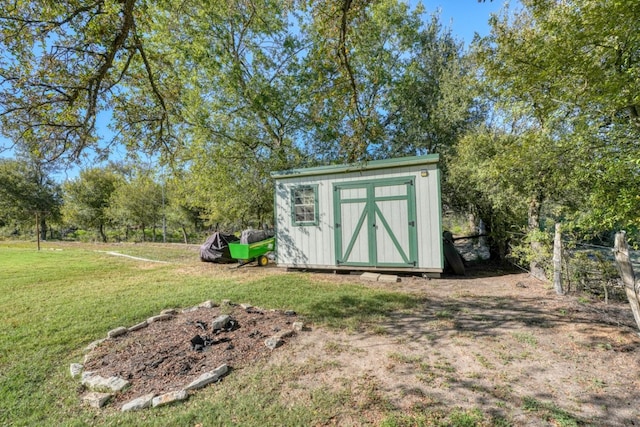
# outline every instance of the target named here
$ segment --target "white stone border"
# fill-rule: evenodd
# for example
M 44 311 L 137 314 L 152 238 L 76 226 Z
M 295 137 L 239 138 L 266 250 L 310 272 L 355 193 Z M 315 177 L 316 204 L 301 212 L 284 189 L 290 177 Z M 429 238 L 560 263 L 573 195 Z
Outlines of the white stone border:
M 229 367 L 224 364 L 215 369 L 205 373 L 187 385 L 177 390 L 160 395 L 148 394 L 137 397 L 121 406 L 121 411 L 125 412 L 153 407 L 163 406 L 178 401 L 186 400 L 190 392 L 204 387 L 219 380 L 229 372 Z M 101 408 L 107 404 L 114 394 L 121 391 L 130 386 L 129 382 L 119 377 L 104 378 L 90 371 L 84 371 L 84 364 L 72 363 L 70 367 L 70 373 L 73 378 L 80 377 L 83 385 L 91 390 L 82 397 L 83 402 L 92 407 Z M 159 315 L 153 316 L 144 321 L 130 327 L 119 327 L 109 331 L 106 338 L 94 341 L 85 348 L 85 364 L 90 352 L 107 340 L 147 327 L 150 323 L 169 320 L 179 313 L 176 309 L 164 309 Z M 269 349 L 273 350 L 284 343 L 284 339 L 292 336 L 301 331 L 305 330 L 304 322 L 293 322 L 291 330 L 281 331 L 266 339 L 264 343 Z M 184 313 L 191 312 L 202 308 L 212 308 L 220 305 L 208 300 L 198 305 L 181 311 Z M 255 308 L 248 304 L 239 304 L 242 309 L 247 310 Z M 222 304 L 231 305 L 238 305 L 223 299 Z M 295 313 L 290 310 L 284 313 Z

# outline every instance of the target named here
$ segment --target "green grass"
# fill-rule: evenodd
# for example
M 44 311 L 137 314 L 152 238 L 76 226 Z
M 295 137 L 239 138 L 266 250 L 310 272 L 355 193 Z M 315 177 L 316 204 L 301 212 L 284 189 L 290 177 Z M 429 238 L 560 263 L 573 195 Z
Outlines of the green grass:
M 537 413 L 537 415 L 556 426 L 569 427 L 576 427 L 584 424 L 583 421 L 553 404 L 548 402 L 544 402 L 530 397 L 525 397 L 523 400 L 522 409 L 529 412 Z
M 97 411 L 84 408 L 79 404 L 78 381 L 69 377 L 69 363 L 82 361 L 82 350 L 89 342 L 105 336 L 107 331 L 119 326 L 128 326 L 170 307 L 188 307 L 209 299 L 218 301 L 225 298 L 267 308 L 293 309 L 309 321 L 336 327 L 357 329 L 373 324 L 391 311 L 411 309 L 421 302 L 416 297 L 369 288 L 356 284 L 333 284 L 306 274 L 248 275 L 243 273 L 212 275 L 197 271 L 200 264 L 186 261 L 198 256 L 192 249 L 176 249 L 163 255 L 171 264 L 145 264 L 99 252 L 92 246 L 47 244 L 38 253 L 31 244 L 0 243 L 0 349 L 0 425 L 196 425 L 263 425 L 266 418 L 275 425 L 304 425 L 321 424 L 330 418 L 332 411 L 345 411 L 344 403 L 335 392 L 317 390 L 300 405 L 277 398 L 277 389 L 290 380 L 285 373 L 274 371 L 229 376 L 219 387 L 213 387 L 189 399 L 188 403 L 136 414 L 123 414 L 110 410 Z M 153 245 L 131 245 L 120 248 L 112 246 L 98 250 L 115 250 L 137 256 L 158 259 L 158 248 Z

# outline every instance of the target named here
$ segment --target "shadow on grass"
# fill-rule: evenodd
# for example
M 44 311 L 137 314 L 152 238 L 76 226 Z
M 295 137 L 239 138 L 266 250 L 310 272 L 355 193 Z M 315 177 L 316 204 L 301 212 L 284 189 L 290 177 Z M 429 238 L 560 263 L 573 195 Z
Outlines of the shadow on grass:
M 307 305 L 304 309 L 309 320 L 323 323 L 329 326 L 341 328 L 345 327 L 352 328 L 369 325 L 373 322 L 378 322 L 396 313 L 414 309 L 424 302 L 424 298 L 398 293 L 375 293 L 377 294 L 349 295 L 334 295 L 328 294 L 323 298 Z
M 503 347 L 511 343 L 539 351 L 532 361 L 509 372 L 509 367 L 496 363 L 489 375 L 498 376 L 507 373 L 518 378 L 535 378 L 553 368 L 554 363 L 563 363 L 563 357 L 584 358 L 582 362 L 587 373 L 589 364 L 611 363 L 614 367 L 626 359 L 616 357 L 622 353 L 637 351 L 639 342 L 635 336 L 635 324 L 628 307 L 620 305 L 601 305 L 596 308 L 586 305 L 558 302 L 557 298 L 463 296 L 425 299 L 420 309 L 407 313 L 392 313 L 384 319 L 384 327 L 399 339 L 424 340 L 425 353 L 440 351 L 440 347 L 449 346 L 462 338 L 472 354 L 475 345 L 494 346 L 496 352 L 509 350 Z M 618 380 L 630 384 L 629 391 L 620 396 L 618 392 L 591 389 L 589 384 L 575 383 L 573 394 L 583 411 L 598 413 L 594 418 L 586 419 L 576 414 L 576 410 L 558 406 L 556 397 L 533 389 L 517 393 L 508 386 L 504 388 L 487 385 L 486 381 L 469 378 L 451 380 L 447 395 L 458 389 L 461 396 L 472 393 L 488 414 L 496 419 L 504 418 L 508 413 L 520 413 L 529 420 L 536 419 L 543 423 L 565 426 L 596 425 L 610 425 L 615 426 L 640 425 L 631 406 L 640 401 L 640 391 L 630 386 L 634 379 L 621 373 L 617 375 Z M 620 334 L 632 337 L 633 344 L 621 344 L 612 339 L 602 339 L 602 328 L 609 325 Z M 582 340 L 577 344 L 563 336 L 569 325 L 579 328 Z M 557 333 L 558 342 L 539 344 L 536 337 L 547 337 Z M 610 353 L 590 359 L 588 355 L 577 356 L 577 352 L 606 351 Z M 444 402 L 448 399 L 444 393 L 439 397 L 438 387 L 429 390 L 430 395 Z M 496 405 L 511 409 L 507 411 L 497 408 Z M 616 389 L 625 388 L 617 384 Z

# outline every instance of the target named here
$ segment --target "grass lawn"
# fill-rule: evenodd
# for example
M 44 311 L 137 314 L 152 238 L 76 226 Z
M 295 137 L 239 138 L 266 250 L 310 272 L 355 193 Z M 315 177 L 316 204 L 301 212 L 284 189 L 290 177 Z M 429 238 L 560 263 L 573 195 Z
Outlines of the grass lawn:
M 215 300 L 228 299 L 263 307 L 295 310 L 307 320 L 319 324 L 356 328 L 364 324 L 371 324 L 392 310 L 410 309 L 421 301 L 410 295 L 371 289 L 355 284 L 335 284 L 308 274 L 247 274 L 242 269 L 235 271 L 220 266 L 216 275 L 200 264 L 193 249 L 177 245 L 168 250 L 157 245 L 94 246 L 90 245 L 44 243 L 41 251 L 36 251 L 33 244 L 0 242 L 0 415 L 0 425 L 162 425 L 314 425 L 327 423 L 336 411 L 354 410 L 344 407 L 345 397 L 321 389 L 305 403 L 281 402 L 277 389 L 292 376 L 302 374 L 295 369 L 271 370 L 250 369 L 228 376 L 222 383 L 199 392 L 183 404 L 124 415 L 112 409 L 94 410 L 80 405 L 79 381 L 70 377 L 69 364 L 82 361 L 84 347 L 92 341 L 105 336 L 108 330 L 121 326 L 130 326 L 166 308 L 188 307 L 209 299 Z M 165 264 L 151 264 L 109 255 L 105 251 L 117 251 L 135 256 L 170 261 Z

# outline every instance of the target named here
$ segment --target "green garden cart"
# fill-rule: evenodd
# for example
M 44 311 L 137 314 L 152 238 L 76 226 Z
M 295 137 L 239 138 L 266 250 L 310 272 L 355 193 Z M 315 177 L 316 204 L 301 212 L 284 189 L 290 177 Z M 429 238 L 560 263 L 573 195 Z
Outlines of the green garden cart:
M 228 244 L 231 256 L 233 259 L 237 259 L 240 264 L 236 267 L 240 267 L 255 261 L 259 267 L 268 265 L 268 258 L 266 254 L 274 250 L 275 246 L 275 237 L 270 237 L 270 238 L 252 243 L 247 244 L 237 243 L 230 243 Z

